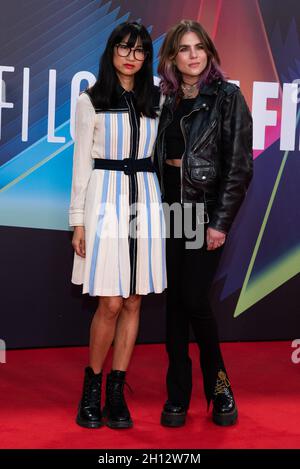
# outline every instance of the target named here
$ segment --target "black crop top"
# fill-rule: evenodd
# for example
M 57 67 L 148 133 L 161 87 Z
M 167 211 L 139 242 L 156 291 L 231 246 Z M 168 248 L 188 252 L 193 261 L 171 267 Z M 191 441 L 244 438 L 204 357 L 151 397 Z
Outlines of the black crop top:
M 166 159 L 181 159 L 185 149 L 185 144 L 183 135 L 181 129 L 180 125 L 180 121 L 182 117 L 190 113 L 196 98 L 190 99 L 181 99 L 174 112 L 173 120 L 170 124 L 166 129 L 165 133 L 166 151 Z

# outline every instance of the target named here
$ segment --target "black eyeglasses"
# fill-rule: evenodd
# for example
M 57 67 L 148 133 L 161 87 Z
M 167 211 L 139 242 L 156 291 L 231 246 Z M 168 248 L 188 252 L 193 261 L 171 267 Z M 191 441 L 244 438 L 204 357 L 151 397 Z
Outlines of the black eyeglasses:
M 138 47 L 134 49 L 130 47 L 125 43 L 118 43 L 120 44 L 116 44 L 117 52 L 120 57 L 127 57 L 130 55 L 131 51 L 133 51 L 133 55 L 136 61 L 142 61 L 146 59 L 147 53 L 143 48 L 139 47 Z

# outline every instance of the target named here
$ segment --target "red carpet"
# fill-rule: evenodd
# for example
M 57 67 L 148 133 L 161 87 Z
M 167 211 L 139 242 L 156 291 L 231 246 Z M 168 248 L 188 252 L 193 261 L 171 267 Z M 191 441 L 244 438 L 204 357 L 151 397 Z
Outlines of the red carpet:
M 291 363 L 291 342 L 286 342 L 252 343 L 228 343 L 221 345 L 239 408 L 239 421 L 236 426 L 227 428 L 218 427 L 211 422 L 203 396 L 201 377 L 198 365 L 198 353 L 195 345 L 190 346 L 194 367 L 194 385 L 192 402 L 186 427 L 177 429 L 167 429 L 159 425 L 160 411 L 165 398 L 164 378 L 166 365 L 166 357 L 163 345 L 145 345 L 136 347 L 128 377 L 128 381 L 134 391 L 132 395 L 127 391 L 127 398 L 135 424 L 133 429 L 120 431 L 104 427 L 96 430 L 82 429 L 74 421 L 82 384 L 83 372 L 88 353 L 87 348 L 71 348 L 7 351 L 7 364 L 0 364 L 1 379 L 0 384 L 0 448 L 106 448 L 166 448 L 300 448 L 300 365 Z

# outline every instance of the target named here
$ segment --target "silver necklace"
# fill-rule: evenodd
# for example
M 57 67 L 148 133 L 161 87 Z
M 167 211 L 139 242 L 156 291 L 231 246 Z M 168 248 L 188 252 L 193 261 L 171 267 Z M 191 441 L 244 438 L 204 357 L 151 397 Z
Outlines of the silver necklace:
M 198 82 L 195 82 L 197 83 L 191 85 L 184 82 L 183 83 L 182 81 L 181 86 L 184 96 L 184 98 L 190 98 L 195 97 L 198 93 Z

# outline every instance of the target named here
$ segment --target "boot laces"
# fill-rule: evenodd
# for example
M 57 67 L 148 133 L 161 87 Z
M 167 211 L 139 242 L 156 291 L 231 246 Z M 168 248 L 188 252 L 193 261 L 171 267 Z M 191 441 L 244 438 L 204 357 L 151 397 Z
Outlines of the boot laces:
M 97 380 L 92 380 L 85 386 L 84 397 L 84 402 L 89 405 L 92 406 L 96 406 L 99 404 L 100 400 L 100 395 L 101 383 Z
M 126 382 L 117 382 L 115 381 L 113 386 L 113 390 L 110 396 L 111 401 L 113 405 L 117 405 L 120 404 L 125 405 L 125 400 L 123 390 L 124 392 L 124 386 L 127 386 L 131 393 L 133 393 L 133 391 L 129 384 Z
M 217 383 L 216 384 L 214 392 L 215 396 L 216 395 L 229 392 L 230 382 L 225 372 L 221 370 L 218 373 Z

